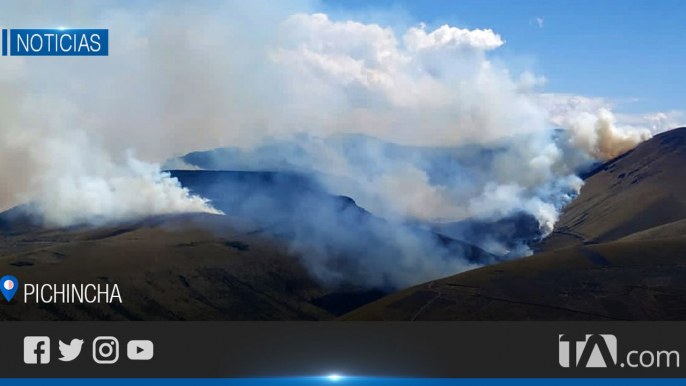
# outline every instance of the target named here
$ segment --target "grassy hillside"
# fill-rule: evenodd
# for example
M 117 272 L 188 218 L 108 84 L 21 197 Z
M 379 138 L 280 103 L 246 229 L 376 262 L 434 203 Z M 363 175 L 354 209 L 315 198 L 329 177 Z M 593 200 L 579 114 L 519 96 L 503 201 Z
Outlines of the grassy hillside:
M 686 218 L 686 170 L 686 127 L 665 132 L 642 144 L 633 150 L 601 166 L 588 177 L 579 197 L 566 207 L 552 234 L 539 246 L 539 250 L 550 250 L 563 247 L 616 240 L 629 235 Z
M 439 249 L 449 256 L 476 263 L 492 262 L 497 258 L 474 246 L 410 225 L 392 225 L 359 207 L 350 198 L 329 195 L 319 189 L 313 182 L 294 174 L 199 171 L 175 171 L 174 175 L 193 191 L 211 199 L 213 204 L 228 215 L 195 214 L 162 216 L 116 225 L 86 225 L 62 229 L 46 228 L 36 224 L 20 207 L 0 214 L 0 273 L 18 277 L 21 288 L 11 304 L 0 308 L 0 320 L 325 320 L 334 318 L 389 293 L 388 287 L 370 288 L 354 281 L 371 268 L 364 265 L 366 258 L 372 263 L 377 256 L 398 257 L 394 232 L 400 230 L 423 241 L 414 252 L 428 258 L 427 253 Z M 124 304 L 79 304 L 39 305 L 23 303 L 23 283 L 50 284 L 118 284 Z M 315 269 L 330 268 L 324 264 L 333 264 L 332 271 L 349 275 L 345 283 L 323 283 L 311 274 Z
M 497 264 L 416 286 L 385 297 L 343 316 L 345 320 L 686 320 L 686 193 L 686 127 L 663 133 L 626 154 L 603 165 L 589 175 L 579 197 L 566 208 L 552 235 L 537 246 L 542 252 L 530 257 Z
M 686 237 L 659 240 L 615 242 L 599 245 L 574 247 L 541 253 L 530 257 L 489 266 L 413 287 L 378 300 L 344 316 L 343 320 L 684 320 L 686 314 Z
M 99 229 L 43 230 L 0 237 L 0 264 L 3 274 L 15 275 L 22 283 L 118 283 L 124 304 L 88 304 L 46 305 L 24 304 L 22 288 L 17 294 L 11 305 L 0 308 L 0 320 L 276 320 L 316 320 L 333 318 L 332 314 L 309 303 L 326 293 L 293 256 L 288 255 L 284 242 L 262 233 L 256 225 L 223 216 L 201 215 L 186 215 L 152 219 L 141 222 Z M 221 235 L 215 234 L 206 226 L 209 221 L 222 228 Z

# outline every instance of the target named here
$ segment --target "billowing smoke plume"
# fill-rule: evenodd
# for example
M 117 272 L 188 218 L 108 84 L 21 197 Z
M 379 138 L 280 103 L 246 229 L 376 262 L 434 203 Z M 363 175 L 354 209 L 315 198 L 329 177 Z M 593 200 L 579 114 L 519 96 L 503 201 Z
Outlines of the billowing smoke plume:
M 30 208 L 36 211 L 47 226 L 68 226 L 76 224 L 98 224 L 127 220 L 150 215 L 192 212 L 205 212 L 219 214 L 207 200 L 192 194 L 167 173 L 163 173 L 158 165 L 137 160 L 130 151 L 122 153 L 119 160 L 97 141 L 91 138 L 85 128 L 88 117 L 80 114 L 73 105 L 62 99 L 24 92 L 13 92 L 3 103 L 3 110 L 7 112 L 0 126 L 0 134 L 3 140 L 0 146 L 0 177 L 3 183 L 3 193 L 0 202 L 4 207 L 23 201 L 35 203 Z M 10 92 L 25 80 L 18 76 L 0 83 L 0 89 Z
M 74 149 L 70 143 L 67 149 L 59 149 L 63 159 L 58 163 L 67 162 L 74 164 L 55 175 L 45 173 L 37 183 L 44 194 L 37 197 L 38 208 L 47 224 L 61 226 L 89 223 L 96 225 L 129 220 L 154 215 L 193 212 L 203 212 L 217 214 L 222 213 L 213 208 L 207 200 L 191 193 L 167 173 L 161 171 L 159 165 L 139 161 L 130 155 L 120 163 L 114 163 L 98 154 L 77 154 L 82 150 Z M 86 151 L 94 151 L 91 147 Z
M 574 146 L 586 152 L 597 159 L 607 160 L 614 158 L 632 149 L 640 143 L 651 138 L 653 134 L 647 129 L 621 129 L 616 126 L 615 118 L 611 112 L 605 109 L 600 109 L 596 115 L 584 113 L 572 117 L 569 120 L 562 123 L 563 127 L 567 128 L 571 134 L 571 140 Z
M 578 193 L 582 183 L 574 174 L 584 162 L 615 157 L 650 136 L 646 131 L 626 130 L 615 124 L 609 111 L 574 108 L 558 124 L 568 131 L 559 134 L 551 122 L 556 116 L 538 93 L 546 79 L 528 72 L 517 74 L 490 60 L 488 53 L 507 43 L 492 29 L 464 29 L 446 25 L 434 29 L 421 24 L 406 30 L 333 18 L 313 11 L 312 3 L 235 2 L 220 5 L 215 2 L 140 4 L 128 3 L 94 7 L 86 4 L 35 7 L 22 2 L 1 4 L 0 24 L 10 28 L 31 25 L 106 28 L 110 29 L 110 56 L 101 58 L 8 58 L 0 62 L 0 204 L 2 208 L 33 200 L 47 224 L 64 225 L 86 222 L 97 224 L 153 214 L 200 211 L 217 213 L 207 200 L 192 194 L 157 166 L 160 161 L 192 151 L 232 146 L 224 166 L 245 169 L 286 169 L 314 175 L 332 194 L 352 197 L 360 206 L 395 223 L 417 222 L 430 227 L 462 221 L 496 221 L 523 213 L 535 217 L 542 236 L 551 231 L 560 210 Z M 444 262 L 451 255 L 414 232 L 404 240 L 402 263 L 388 259 L 388 275 L 396 285 L 411 283 L 412 267 L 422 266 L 423 278 L 447 275 L 474 264 Z M 307 254 L 307 265 L 324 279 L 333 276 L 327 251 Z M 501 255 L 509 255 L 514 247 L 491 239 L 488 244 Z M 294 242 L 301 251 L 320 244 L 305 237 Z M 183 167 L 207 167 L 184 158 Z M 331 218 L 323 218 L 315 229 L 326 229 Z M 260 205 L 236 203 L 260 211 Z M 339 233 L 322 231 L 329 239 Z M 431 254 L 442 257 L 419 261 Z M 339 242 L 353 243 L 354 237 Z

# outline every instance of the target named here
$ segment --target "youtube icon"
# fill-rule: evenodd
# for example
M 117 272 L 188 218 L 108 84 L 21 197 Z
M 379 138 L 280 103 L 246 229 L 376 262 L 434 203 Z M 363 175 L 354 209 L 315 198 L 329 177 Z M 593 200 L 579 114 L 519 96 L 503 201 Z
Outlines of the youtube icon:
M 154 352 L 154 346 L 152 342 L 148 340 L 133 340 L 128 342 L 127 347 L 127 357 L 131 360 L 151 360 L 153 356 Z

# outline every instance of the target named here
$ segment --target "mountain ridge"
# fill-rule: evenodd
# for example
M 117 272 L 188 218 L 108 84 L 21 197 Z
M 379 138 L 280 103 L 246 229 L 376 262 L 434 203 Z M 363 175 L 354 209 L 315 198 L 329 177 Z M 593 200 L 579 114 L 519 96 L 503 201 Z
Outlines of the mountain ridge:
M 0 266 L 4 272 L 30 283 L 86 283 L 119 284 L 124 304 L 75 304 L 25 304 L 15 299 L 11 306 L 0 308 L 0 320 L 329 320 L 391 292 L 384 286 L 374 289 L 355 282 L 328 285 L 314 275 L 302 251 L 293 246 L 301 234 L 318 238 L 319 246 L 336 255 L 335 268 L 354 274 L 358 268 L 355 261 L 345 263 L 361 252 L 391 254 L 394 246 L 382 236 L 393 233 L 384 220 L 375 217 L 347 197 L 329 195 L 310 181 L 293 174 L 199 171 L 169 171 L 193 192 L 207 197 L 227 215 L 194 213 L 162 215 L 124 222 L 93 226 L 86 224 L 65 228 L 43 227 L 32 214 L 30 206 L 17 207 L 0 214 Z M 474 262 L 495 257 L 471 245 L 419 228 L 404 228 Z M 352 236 L 374 230 L 376 235 L 368 236 L 359 248 L 334 241 L 329 233 L 317 228 L 319 215 L 332 216 L 338 221 L 333 234 L 349 228 Z M 311 211 L 316 201 L 320 212 Z M 261 207 L 258 213 L 253 204 Z
M 686 128 L 679 128 L 656 136 L 633 150 L 605 163 L 586 176 L 586 183 L 578 197 L 564 211 L 552 235 L 536 246 L 540 252 L 528 257 L 499 263 L 421 284 L 377 300 L 343 316 L 341 320 L 683 320 L 686 316 L 686 226 L 686 198 L 682 193 L 686 188 Z

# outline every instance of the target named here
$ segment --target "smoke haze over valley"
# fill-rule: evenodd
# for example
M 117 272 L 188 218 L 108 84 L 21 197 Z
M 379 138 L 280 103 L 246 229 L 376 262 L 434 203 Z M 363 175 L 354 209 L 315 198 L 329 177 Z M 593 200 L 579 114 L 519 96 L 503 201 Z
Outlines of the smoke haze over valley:
M 580 175 L 679 124 L 682 117 L 673 111 L 644 114 L 612 113 L 613 102 L 604 98 L 546 92 L 546 75 L 515 66 L 498 56 L 510 39 L 489 26 L 470 28 L 445 25 L 374 23 L 369 15 L 356 18 L 322 13 L 327 8 L 316 2 L 261 2 L 110 4 L 98 7 L 86 2 L 69 6 L 12 2 L 2 5 L 0 24 L 10 28 L 38 24 L 51 26 L 109 28 L 110 56 L 99 58 L 9 58 L 0 62 L 0 211 L 18 206 L 39 225 L 48 228 L 114 226 L 157 216 L 193 213 L 246 218 L 287 241 L 287 251 L 298 256 L 313 277 L 324 285 L 396 289 L 532 253 L 531 246 L 554 231 L 562 210 L 577 197 L 584 183 Z M 246 174 L 213 174 L 209 171 L 240 171 Z

